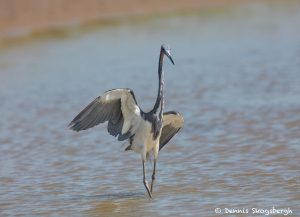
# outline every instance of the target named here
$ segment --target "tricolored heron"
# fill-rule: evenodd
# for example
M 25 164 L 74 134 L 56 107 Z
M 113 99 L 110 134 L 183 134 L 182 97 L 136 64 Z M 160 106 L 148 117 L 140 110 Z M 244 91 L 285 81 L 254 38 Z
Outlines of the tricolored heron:
M 162 45 L 160 50 L 158 70 L 159 83 L 157 99 L 152 110 L 147 113 L 141 110 L 136 101 L 135 96 L 132 90 L 126 88 L 110 90 L 104 93 L 104 95 L 98 97 L 79 113 L 71 122 L 69 126 L 72 130 L 79 131 L 87 129 L 108 121 L 107 129 L 110 134 L 116 137 L 120 141 L 128 140 L 128 147 L 124 150 L 133 150 L 133 151 L 141 154 L 143 169 L 143 182 L 150 198 L 152 197 L 153 186 L 155 178 L 156 164 L 158 153 L 183 126 L 183 118 L 178 112 L 172 111 L 163 113 L 164 105 L 164 74 L 162 69 L 164 56 L 166 55 L 174 65 L 174 62 L 170 54 L 170 50 L 168 46 Z M 146 176 L 145 162 L 150 153 L 153 153 L 153 164 L 154 162 L 151 185 L 149 188 Z

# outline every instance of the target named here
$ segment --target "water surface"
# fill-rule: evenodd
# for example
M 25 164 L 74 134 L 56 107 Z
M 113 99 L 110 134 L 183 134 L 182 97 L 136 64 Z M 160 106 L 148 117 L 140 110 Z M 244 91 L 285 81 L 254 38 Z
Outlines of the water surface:
M 219 206 L 224 213 L 225 208 L 290 208 L 295 216 L 299 215 L 300 145 L 300 4 L 296 1 L 283 4 L 255 4 L 251 6 L 231 8 L 213 14 L 193 13 L 150 20 L 140 23 L 123 23 L 119 25 L 80 32 L 69 37 L 41 39 L 0 51 L 0 99 L 1 103 L 0 148 L 0 216 L 229 216 L 229 214 L 216 214 L 214 210 Z M 134 153 L 122 151 L 126 147 L 107 134 L 105 126 L 99 126 L 84 132 L 76 133 L 67 129 L 67 125 L 77 113 L 93 99 L 109 89 L 128 86 L 134 90 L 138 103 L 144 111 L 150 110 L 154 103 L 157 91 L 157 65 L 160 43 L 170 43 L 176 66 L 165 61 L 166 110 L 176 110 L 183 114 L 185 121 L 184 129 L 160 152 L 153 200 L 148 199 L 142 181 L 142 168 L 140 157 Z M 149 162 L 148 171 L 152 168 Z

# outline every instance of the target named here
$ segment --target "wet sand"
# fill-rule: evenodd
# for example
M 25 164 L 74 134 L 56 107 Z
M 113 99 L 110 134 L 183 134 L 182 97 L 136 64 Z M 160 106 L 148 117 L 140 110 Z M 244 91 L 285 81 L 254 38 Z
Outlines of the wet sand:
M 34 0 L 18 1 L 20 0 L 0 0 L 0 39 L 26 35 L 36 31 L 45 31 L 52 29 L 83 24 L 91 22 L 95 22 L 118 19 L 133 16 L 141 16 L 157 14 L 164 12 L 170 12 L 203 8 L 215 7 L 222 7 L 233 3 L 242 2 L 235 0 L 213 0 L 209 1 L 201 0 L 188 0 L 184 1 L 176 0 L 166 0 L 162 1 L 158 0 L 147 1 L 137 0 L 83 0 L 76 1 L 62 0 L 53 1 L 49 0 L 44 1 Z

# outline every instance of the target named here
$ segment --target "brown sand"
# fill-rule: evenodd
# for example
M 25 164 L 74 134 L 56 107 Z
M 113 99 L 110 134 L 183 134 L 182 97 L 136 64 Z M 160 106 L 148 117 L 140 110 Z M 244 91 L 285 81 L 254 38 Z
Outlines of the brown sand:
M 155 0 L 0 0 L 0 39 L 18 36 L 27 35 L 32 32 L 73 25 L 74 24 L 78 24 L 87 23 L 93 21 L 109 20 L 113 19 L 139 15 L 149 15 L 161 13 L 165 11 L 171 12 L 179 10 L 186 10 L 209 7 L 219 7 L 239 1 L 237 0 Z

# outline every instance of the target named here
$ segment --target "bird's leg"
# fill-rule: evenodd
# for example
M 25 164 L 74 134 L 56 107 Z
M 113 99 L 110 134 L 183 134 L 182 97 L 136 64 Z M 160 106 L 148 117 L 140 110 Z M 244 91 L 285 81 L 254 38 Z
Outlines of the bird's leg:
M 147 180 L 146 179 L 145 163 L 145 161 L 144 160 L 142 161 L 143 165 L 143 182 L 146 189 L 150 198 L 152 198 L 152 195 L 149 189 Z
M 153 149 L 154 164 L 153 169 L 152 176 L 151 187 L 150 189 L 151 193 L 153 192 L 153 188 L 155 179 L 156 169 L 156 164 L 158 156 L 159 148 L 159 144 L 157 144 Z
M 153 188 L 153 187 L 155 179 L 156 165 L 156 158 L 154 158 L 154 164 L 152 176 L 151 189 L 150 190 L 152 194 Z

